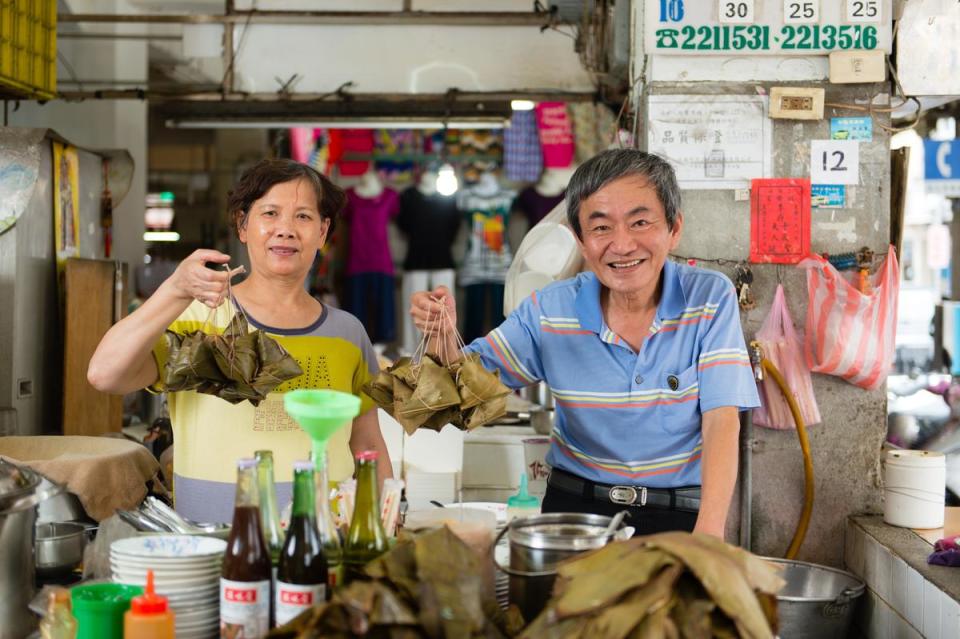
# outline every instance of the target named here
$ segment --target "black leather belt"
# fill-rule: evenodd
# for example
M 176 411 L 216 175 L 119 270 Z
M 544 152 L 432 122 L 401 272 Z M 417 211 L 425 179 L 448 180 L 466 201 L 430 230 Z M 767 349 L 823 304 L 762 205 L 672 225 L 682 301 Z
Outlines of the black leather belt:
M 548 485 L 568 493 L 614 504 L 638 507 L 651 506 L 691 512 L 699 512 L 701 491 L 699 486 L 672 489 L 622 485 L 607 485 L 586 480 L 556 468 L 553 468 L 548 478 Z

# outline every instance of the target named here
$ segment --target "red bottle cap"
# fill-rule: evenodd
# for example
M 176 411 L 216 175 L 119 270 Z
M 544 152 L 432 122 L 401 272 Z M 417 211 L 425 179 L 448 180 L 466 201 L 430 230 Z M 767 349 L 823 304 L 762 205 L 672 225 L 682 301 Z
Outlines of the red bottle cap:
M 367 450 L 356 454 L 356 461 L 374 461 L 378 459 L 379 455 L 378 451 L 371 450 Z
M 141 615 L 150 615 L 167 613 L 168 607 L 168 598 L 155 593 L 154 584 L 154 575 L 153 570 L 148 569 L 147 574 L 147 580 L 145 594 L 134 597 L 131 601 L 131 609 L 134 614 Z

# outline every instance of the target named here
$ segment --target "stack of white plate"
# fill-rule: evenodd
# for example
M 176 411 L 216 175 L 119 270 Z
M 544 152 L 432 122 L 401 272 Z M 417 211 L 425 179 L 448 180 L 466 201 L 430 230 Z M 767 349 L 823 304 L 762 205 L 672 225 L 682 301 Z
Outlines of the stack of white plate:
M 166 596 L 175 615 L 176 636 L 180 639 L 202 639 L 219 636 L 219 580 L 226 541 L 208 537 L 177 535 L 156 535 L 119 540 L 111 544 L 110 557 L 114 583 L 146 585 L 147 569 L 153 570 L 156 593 Z

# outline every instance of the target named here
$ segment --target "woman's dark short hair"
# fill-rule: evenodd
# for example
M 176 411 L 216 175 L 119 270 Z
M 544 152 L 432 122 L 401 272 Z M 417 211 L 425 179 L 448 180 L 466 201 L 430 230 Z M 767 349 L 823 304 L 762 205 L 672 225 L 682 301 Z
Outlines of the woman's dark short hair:
M 338 217 L 346 205 L 346 193 L 326 177 L 308 165 L 288 159 L 264 159 L 244 172 L 232 190 L 228 191 L 227 210 L 231 222 L 237 232 L 245 226 L 252 203 L 263 197 L 274 185 L 302 179 L 311 184 L 317 199 L 317 209 L 322 217 L 330 220 L 327 238 L 333 234 Z
M 672 230 L 681 208 L 681 195 L 674 170 L 665 159 L 657 155 L 634 149 L 616 149 L 601 152 L 584 163 L 575 171 L 568 184 L 565 195 L 568 222 L 578 237 L 582 239 L 582 232 L 579 219 L 580 206 L 583 201 L 610 183 L 620 178 L 633 175 L 646 178 L 655 190 L 664 209 L 668 228 Z

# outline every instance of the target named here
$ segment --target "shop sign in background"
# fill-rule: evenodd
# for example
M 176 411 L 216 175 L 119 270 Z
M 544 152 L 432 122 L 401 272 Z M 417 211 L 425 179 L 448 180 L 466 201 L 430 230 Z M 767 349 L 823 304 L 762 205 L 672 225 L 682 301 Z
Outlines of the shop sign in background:
M 645 0 L 644 9 L 645 36 L 645 54 L 705 55 L 806 55 L 854 49 L 890 51 L 892 38 L 892 0 Z
M 772 176 L 772 121 L 766 116 L 768 98 L 761 96 L 650 95 L 648 103 L 648 150 L 667 158 L 675 168 L 680 186 L 685 189 L 735 189 L 748 187 L 752 178 Z
M 925 169 L 925 184 L 927 192 L 953 197 L 960 197 L 960 140 L 939 141 L 925 138 L 924 143 Z

